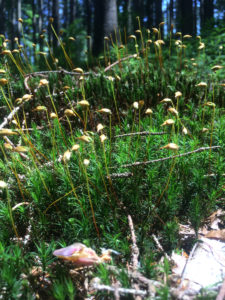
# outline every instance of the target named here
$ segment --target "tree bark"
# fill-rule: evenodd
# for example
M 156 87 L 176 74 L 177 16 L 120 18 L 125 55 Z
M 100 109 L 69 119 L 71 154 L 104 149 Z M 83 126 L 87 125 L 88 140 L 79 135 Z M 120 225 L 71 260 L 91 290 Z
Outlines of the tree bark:
M 153 0 L 147 0 L 146 3 L 147 20 L 147 26 L 149 29 L 153 27 L 154 25 L 153 13 L 153 9 L 154 5 Z
M 193 29 L 193 5 L 192 0 L 179 0 L 178 3 L 178 15 L 177 19 L 178 25 L 178 30 L 182 32 L 182 34 L 193 34 L 194 30 Z
M 108 0 L 106 1 L 105 2 L 105 8 L 104 25 L 104 35 L 109 36 L 109 35 L 114 33 L 118 28 L 118 22 L 117 9 L 117 5 L 116 0 Z
M 59 25 L 60 27 L 59 22 L 59 0 L 53 0 L 52 5 L 52 17 L 54 18 L 53 25 L 55 31 L 58 36 L 59 33 Z M 53 38 L 53 46 L 54 48 L 57 47 L 57 39 L 54 33 Z
M 99 54 L 102 49 L 103 46 L 104 30 L 103 26 L 104 22 L 104 0 L 94 0 L 94 36 L 93 49 L 93 53 L 96 57 Z
M 5 0 L 0 0 L 0 4 L 1 18 L 1 25 L 0 34 L 5 34 Z
M 43 51 L 43 39 L 39 36 L 42 35 L 43 23 L 43 0 L 38 0 L 38 15 L 39 15 L 38 19 L 38 23 L 39 39 L 40 51 Z
M 72 24 L 75 19 L 76 13 L 76 1 L 74 0 L 70 0 L 70 13 L 69 20 L 69 24 Z
M 213 0 L 201 0 L 200 3 L 201 3 L 200 10 L 200 16 L 201 30 L 212 25 L 214 14 L 214 5 Z

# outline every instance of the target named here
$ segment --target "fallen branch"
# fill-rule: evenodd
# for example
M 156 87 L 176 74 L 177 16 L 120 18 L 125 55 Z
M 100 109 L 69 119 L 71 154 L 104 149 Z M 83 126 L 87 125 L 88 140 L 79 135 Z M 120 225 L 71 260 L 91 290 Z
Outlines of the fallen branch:
M 24 103 L 25 102 L 21 102 L 23 103 L 13 109 L 9 115 L 5 118 L 4 117 L 4 121 L 3 121 L 1 125 L 0 123 L 0 130 L 4 128 L 13 118 L 14 116 L 19 110 Z
M 137 162 L 130 164 L 126 164 L 119 167 L 123 168 L 135 167 L 151 164 L 168 160 L 175 158 L 177 158 L 193 154 L 194 153 L 202 152 L 208 150 L 213 150 L 221 148 L 220 146 L 214 146 L 210 147 L 202 147 L 192 151 L 176 155 L 163 158 L 153 160 L 149 161 L 141 162 Z M 118 166 L 114 166 L 116 167 L 109 167 L 112 169 L 118 168 Z
M 124 134 L 115 136 L 115 138 L 126 137 L 138 135 L 140 136 L 151 135 L 164 135 L 169 133 L 165 132 L 156 132 L 142 131 L 144 132 L 139 132 Z
M 164 255 L 168 261 L 172 261 L 171 260 L 170 258 L 164 250 L 162 246 L 155 235 L 153 233 L 152 236 L 156 244 L 158 249 L 162 252 L 164 253 Z
M 134 176 L 133 175 L 133 173 L 131 172 L 126 172 L 122 173 L 113 173 L 106 177 L 111 178 L 126 178 Z
M 138 290 L 125 288 L 116 287 L 116 288 L 110 286 L 99 284 L 93 284 L 92 287 L 94 289 L 102 291 L 107 291 L 115 293 L 116 292 L 120 294 L 130 294 L 135 295 L 146 296 L 147 294 L 147 292 L 142 290 Z
M 128 215 L 128 221 L 131 233 L 132 245 L 131 257 L 132 257 L 131 261 L 132 265 L 132 268 L 135 272 L 138 268 L 138 264 L 139 250 L 137 246 L 136 237 L 134 229 L 134 227 L 132 219 L 130 215 Z

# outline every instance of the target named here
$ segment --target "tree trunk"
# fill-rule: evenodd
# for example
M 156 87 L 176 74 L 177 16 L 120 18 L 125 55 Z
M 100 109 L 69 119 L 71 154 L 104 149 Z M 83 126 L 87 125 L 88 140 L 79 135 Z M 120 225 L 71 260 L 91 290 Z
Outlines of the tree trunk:
M 170 0 L 169 7 L 169 31 L 171 27 L 171 26 L 174 22 L 174 0 Z
M 75 0 L 70 0 L 70 13 L 69 20 L 69 24 L 72 24 L 75 19 L 76 13 L 76 4 Z
M 22 18 L 21 4 L 21 0 L 17 0 L 17 25 L 18 23 L 17 28 L 18 33 L 22 32 L 21 31 L 21 24 L 22 23 L 18 22 L 18 19 Z
M 102 49 L 103 46 L 104 30 L 103 26 L 104 22 L 104 0 L 94 0 L 94 36 L 93 49 L 93 53 L 96 57 L 99 54 Z
M 109 36 L 109 35 L 114 33 L 118 28 L 118 24 L 117 9 L 117 5 L 116 0 L 108 0 L 106 1 L 105 2 L 105 9 L 104 26 L 104 35 Z
M 155 3 L 155 26 L 157 26 L 163 21 L 162 12 L 162 0 L 156 0 L 154 1 Z
M 193 34 L 194 30 L 193 29 L 193 5 L 192 0 L 179 0 L 178 3 L 178 15 L 177 19 L 178 25 L 178 31 L 179 29 L 182 33 L 183 34 Z
M 54 18 L 53 25 L 55 31 L 58 36 L 59 33 L 59 25 L 60 27 L 59 22 L 59 0 L 53 0 L 52 5 L 52 17 Z M 54 48 L 57 47 L 57 39 L 54 33 L 53 38 L 53 46 Z
M 67 28 L 68 20 L 68 2 L 67 0 L 63 0 L 63 24 L 64 28 Z
M 0 4 L 1 18 L 1 25 L 0 34 L 5 34 L 5 0 L 0 0 Z
M 40 37 L 39 39 L 40 51 L 43 51 L 43 39 L 39 36 L 42 35 L 43 23 L 43 0 L 38 0 L 38 16 L 39 14 L 38 21 L 38 25 L 39 37 Z
M 148 0 L 146 1 L 146 5 L 147 21 L 147 26 L 149 29 L 153 27 L 154 26 L 153 11 L 153 7 L 154 5 L 153 0 Z
M 133 31 L 132 16 L 132 0 L 128 0 L 127 3 L 127 30 L 128 34 L 131 34 Z
M 91 0 L 85 0 L 84 3 L 85 19 L 85 23 L 87 31 L 87 35 L 90 36 L 92 35 L 92 21 L 91 23 L 92 17 L 92 5 Z M 87 39 L 87 45 L 88 51 L 90 51 L 91 45 L 91 40 L 89 39 Z
M 213 0 L 201 0 L 200 14 L 201 26 L 201 30 L 212 25 L 213 21 L 214 13 L 214 7 Z

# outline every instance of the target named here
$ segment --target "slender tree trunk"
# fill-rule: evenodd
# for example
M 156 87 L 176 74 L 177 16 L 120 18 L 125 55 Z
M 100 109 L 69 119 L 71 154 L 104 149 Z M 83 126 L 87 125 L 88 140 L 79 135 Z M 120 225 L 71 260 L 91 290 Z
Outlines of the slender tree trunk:
M 54 18 L 53 25 L 55 31 L 58 36 L 59 33 L 59 25 L 60 27 L 59 22 L 59 0 L 53 0 L 52 5 L 52 17 Z M 53 46 L 54 48 L 57 47 L 57 39 L 54 33 L 53 38 Z
M 76 15 L 76 4 L 75 0 L 70 0 L 70 10 L 69 23 L 72 24 L 75 19 Z
M 178 30 L 179 30 L 184 34 L 193 34 L 193 5 L 192 0 L 179 0 L 178 5 L 178 15 L 177 19 L 178 23 Z
M 147 0 L 146 3 L 147 20 L 147 26 L 150 30 L 151 26 L 152 28 L 154 24 L 153 15 L 153 7 L 154 5 L 153 0 Z
M 170 0 L 169 7 L 169 30 L 170 30 L 172 23 L 173 25 L 174 19 L 174 0 Z
M 107 0 L 109 1 L 105 1 L 105 9 L 104 26 L 104 35 L 109 36 L 107 35 L 113 34 L 118 27 L 117 7 L 117 5 L 116 0 Z
M 133 32 L 132 16 L 132 0 L 127 0 L 127 31 L 129 34 Z
M 40 36 L 42 35 L 43 23 L 43 0 L 38 0 L 38 16 L 39 14 L 38 21 L 38 25 L 39 37 L 40 37 L 39 39 L 40 51 L 43 51 L 43 40 Z
M 196 35 L 197 33 L 197 9 L 198 11 L 197 4 L 197 0 L 194 0 L 193 16 L 193 34 Z
M 92 17 L 92 5 L 91 0 L 85 0 L 84 2 L 85 18 L 85 23 L 87 30 L 87 35 L 90 36 L 92 35 L 92 21 L 91 23 Z M 90 51 L 91 45 L 91 40 L 89 39 L 87 39 L 87 45 L 88 51 Z
M 63 24 L 64 28 L 67 28 L 68 22 L 68 2 L 67 0 L 63 0 Z
M 5 34 L 5 0 L 0 0 L 0 4 L 1 18 L 1 23 L 0 32 L 1 34 Z
M 104 31 L 103 25 L 104 23 L 104 0 L 94 0 L 94 36 L 93 49 L 93 53 L 96 57 L 99 54 L 102 49 L 103 45 Z
M 37 29 L 36 24 L 37 26 L 36 10 L 36 1 L 34 0 L 32 0 L 32 21 L 33 37 L 33 43 L 37 44 L 35 43 L 37 43 L 36 35 Z
M 214 5 L 213 0 L 201 0 L 200 3 L 201 3 L 200 12 L 201 30 L 205 28 L 208 24 L 208 27 L 212 25 L 214 14 Z
M 21 24 L 22 23 L 18 22 L 18 19 L 22 18 L 21 4 L 21 0 L 17 0 L 17 25 L 18 23 L 17 28 L 18 33 L 22 32 L 21 31 Z
M 160 22 L 161 23 L 163 21 L 162 10 L 162 0 L 155 0 L 155 25 L 158 26 Z

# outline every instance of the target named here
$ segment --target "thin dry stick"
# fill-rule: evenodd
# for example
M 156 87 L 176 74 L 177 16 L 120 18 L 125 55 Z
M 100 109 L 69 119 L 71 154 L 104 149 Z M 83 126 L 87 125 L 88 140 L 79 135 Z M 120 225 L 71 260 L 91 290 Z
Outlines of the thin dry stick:
M 142 132 L 137 132 L 125 134 L 115 136 L 115 138 L 125 137 L 139 135 L 139 136 L 152 135 L 164 135 L 169 133 L 165 132 L 154 132 L 144 131 Z
M 218 296 L 217 294 L 216 300 L 224 300 L 225 298 L 225 277 L 224 280 L 219 292 Z
M 19 109 L 23 106 L 24 102 L 22 104 L 14 108 L 6 118 L 4 118 L 4 122 L 3 120 L 2 124 L 0 124 L 0 130 L 4 128 L 13 118 L 15 114 L 19 111 Z
M 14 149 L 15 147 L 15 146 L 12 142 L 7 136 L 3 136 L 3 137 L 7 143 L 9 143 Z M 29 159 L 29 157 L 25 154 L 21 152 L 19 152 L 19 155 L 25 159 Z
M 213 146 L 211 147 L 202 147 L 192 151 L 176 155 L 167 157 L 154 160 L 142 162 L 137 162 L 130 164 L 126 164 L 119 167 L 126 168 L 131 167 L 136 167 L 150 164 L 159 162 L 164 161 L 175 158 L 177 158 L 193 154 L 194 153 L 202 152 L 208 150 L 213 150 L 221 148 L 220 146 Z M 117 168 L 118 168 L 118 166 L 114 166 L 116 167 L 111 167 L 112 169 Z
M 172 261 L 171 260 L 170 258 L 164 250 L 162 246 L 155 235 L 153 233 L 152 236 L 156 244 L 158 249 L 162 252 L 164 253 L 164 255 L 168 261 Z
M 133 173 L 131 172 L 125 172 L 123 173 L 115 173 L 109 174 L 110 175 L 106 177 L 108 178 L 126 178 L 134 176 L 133 175 Z
M 134 229 L 134 227 L 132 219 L 130 215 L 128 215 L 128 221 L 131 233 L 132 242 L 132 246 L 131 259 L 132 268 L 135 272 L 138 268 L 138 264 L 139 250 L 137 246 L 136 237 Z
M 130 294 L 135 295 L 146 296 L 147 294 L 147 292 L 142 290 L 138 290 L 125 288 L 115 288 L 110 286 L 98 284 L 93 284 L 92 288 L 98 290 L 102 291 L 104 290 L 106 291 L 113 292 L 115 293 L 116 289 L 119 294 Z
M 112 68 L 118 64 L 119 64 L 123 61 L 127 60 L 131 58 L 135 58 L 136 56 L 136 54 L 135 54 L 133 55 L 132 55 L 122 58 L 119 60 L 113 63 L 109 66 L 104 69 L 104 72 L 106 72 L 110 70 Z
M 198 241 L 193 247 L 188 258 L 182 271 L 181 278 L 180 287 L 182 287 L 182 285 L 184 278 L 186 270 L 188 264 L 192 258 L 196 249 L 196 248 L 198 244 Z

